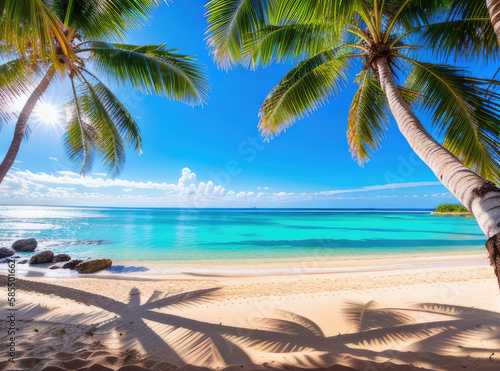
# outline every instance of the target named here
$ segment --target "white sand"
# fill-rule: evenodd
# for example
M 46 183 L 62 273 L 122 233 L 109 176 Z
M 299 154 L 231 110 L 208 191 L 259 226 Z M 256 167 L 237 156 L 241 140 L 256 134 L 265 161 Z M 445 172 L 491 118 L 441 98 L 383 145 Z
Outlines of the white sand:
M 317 368 L 337 365 L 331 370 L 348 370 L 344 366 L 362 370 L 394 369 L 467 370 L 500 370 L 500 293 L 492 268 L 465 258 L 452 264 L 444 258 L 419 259 L 433 263 L 424 267 L 414 264 L 410 268 L 385 270 L 379 267 L 401 263 L 400 258 L 380 259 L 378 269 L 340 273 L 223 277 L 200 277 L 184 274 L 137 274 L 121 275 L 122 279 L 104 279 L 116 276 L 103 273 L 87 278 L 17 277 L 18 312 L 17 361 L 14 365 L 0 359 L 0 367 L 9 370 L 27 369 L 34 370 L 157 370 L 200 367 L 242 369 L 279 368 L 290 366 L 300 368 Z M 344 267 L 378 266 L 372 261 L 342 262 Z M 0 337 L 3 344 L 7 342 L 7 321 L 1 321 Z M 208 290 L 189 294 L 178 294 L 195 290 Z

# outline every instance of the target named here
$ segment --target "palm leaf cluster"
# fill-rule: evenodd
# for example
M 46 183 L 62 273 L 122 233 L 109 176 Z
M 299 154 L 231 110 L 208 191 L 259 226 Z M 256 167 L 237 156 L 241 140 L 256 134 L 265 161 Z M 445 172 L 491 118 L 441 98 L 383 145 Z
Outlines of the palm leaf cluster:
M 443 21 L 430 24 L 426 27 L 423 33 L 423 41 L 436 55 L 440 55 L 446 58 L 453 57 L 456 62 L 458 55 L 459 57 L 475 61 L 496 61 L 500 48 L 492 25 L 487 7 L 486 1 L 466 0 L 450 0 L 444 13 L 441 17 Z
M 156 0 L 46 0 L 12 1 L 0 0 L 0 15 L 1 37 L 4 42 L 0 50 L 0 55 L 8 62 L 0 66 L 0 106 L 5 107 L 11 102 L 22 98 L 24 94 L 33 90 L 42 76 L 51 68 L 56 70 L 56 81 L 67 77 L 71 82 L 73 95 L 67 106 L 70 114 L 64 138 L 68 155 L 83 175 L 89 172 L 97 154 L 112 177 L 119 174 L 125 162 L 126 147 L 131 146 L 136 153 L 141 153 L 142 142 L 139 128 L 134 118 L 101 79 L 105 78 L 119 86 L 126 85 L 145 93 L 158 95 L 192 105 L 202 104 L 208 100 L 208 84 L 204 70 L 193 57 L 177 53 L 176 49 L 167 49 L 166 44 L 141 46 L 124 44 L 123 39 L 131 29 L 141 26 L 160 3 Z M 3 112 L 0 120 L 8 122 L 13 118 Z
M 447 64 L 448 57 L 459 55 L 462 47 L 468 59 L 479 60 L 493 57 L 499 50 L 484 1 L 390 0 L 304 0 L 213 0 L 207 3 L 208 41 L 214 57 L 221 67 L 228 68 L 240 64 L 254 68 L 278 62 L 286 62 L 296 64 L 270 92 L 261 107 L 259 128 L 264 137 L 271 138 L 279 134 L 326 103 L 328 99 L 337 97 L 352 75 L 359 86 L 350 107 L 347 129 L 347 138 L 353 158 L 364 165 L 380 147 L 390 122 L 387 100 L 380 84 L 377 63 L 378 58 L 387 58 L 395 80 L 399 82 L 399 92 L 409 105 L 428 114 L 434 124 L 436 138 L 466 165 L 482 176 L 498 182 L 500 178 L 500 97 L 497 81 L 471 77 L 467 70 Z M 435 64 L 436 56 L 441 62 Z

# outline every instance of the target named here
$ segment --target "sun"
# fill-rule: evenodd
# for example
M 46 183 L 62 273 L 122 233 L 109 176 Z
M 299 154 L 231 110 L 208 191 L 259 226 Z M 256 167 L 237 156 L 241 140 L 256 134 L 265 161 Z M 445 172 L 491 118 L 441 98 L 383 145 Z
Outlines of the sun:
M 33 119 L 37 122 L 37 126 L 42 125 L 43 127 L 56 129 L 57 130 L 62 128 L 64 116 L 64 112 L 60 105 L 51 102 L 45 101 L 41 101 L 37 103 L 33 112 Z

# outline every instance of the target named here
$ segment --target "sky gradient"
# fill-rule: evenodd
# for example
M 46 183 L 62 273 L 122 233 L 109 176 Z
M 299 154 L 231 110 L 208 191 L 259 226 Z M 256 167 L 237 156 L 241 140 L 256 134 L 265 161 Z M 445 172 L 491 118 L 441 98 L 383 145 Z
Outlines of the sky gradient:
M 127 150 L 127 163 L 123 172 L 116 179 L 107 179 L 105 171 L 96 160 L 91 176 L 81 179 L 66 157 L 61 137 L 62 129 L 39 124 L 36 117 L 31 121 L 32 137 L 23 143 L 15 165 L 0 187 L 0 203 L 12 204 L 153 207 L 300 207 L 351 208 L 431 208 L 443 202 L 456 202 L 453 196 L 439 183 L 434 175 L 414 154 L 392 120 L 382 149 L 362 168 L 351 158 L 346 137 L 348 110 L 357 86 L 353 83 L 346 87 L 337 99 L 330 99 L 330 103 L 270 142 L 263 142 L 257 129 L 259 107 L 268 93 L 290 69 L 292 65 L 275 65 L 251 71 L 240 67 L 228 72 L 219 70 L 213 62 L 206 45 L 203 0 L 187 1 L 178 0 L 168 6 L 162 5 L 147 26 L 132 32 L 127 42 L 134 44 L 166 44 L 172 48 L 179 48 L 179 53 L 194 55 L 206 66 L 211 84 L 210 101 L 203 107 L 194 107 L 134 91 L 126 86 L 109 85 L 137 120 L 142 132 L 144 152 L 140 157 Z M 64 109 L 64 102 L 71 97 L 69 86 L 64 85 L 48 92 L 44 101 Z M 3 127 L 0 136 L 0 156 L 4 156 L 12 137 L 12 124 Z M 477 77 L 492 77 L 493 67 L 473 66 L 472 70 Z M 430 131 L 430 123 L 425 114 L 418 114 Z

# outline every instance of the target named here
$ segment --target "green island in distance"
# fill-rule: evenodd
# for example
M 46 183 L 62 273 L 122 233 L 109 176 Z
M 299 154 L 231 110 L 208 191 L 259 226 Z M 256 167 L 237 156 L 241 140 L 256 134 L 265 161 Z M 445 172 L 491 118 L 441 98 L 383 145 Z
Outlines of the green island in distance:
M 438 206 L 437 206 L 433 212 L 431 212 L 431 215 L 442 216 L 457 217 L 461 217 L 474 218 L 473 214 L 466 209 L 463 205 L 459 204 L 442 204 Z

